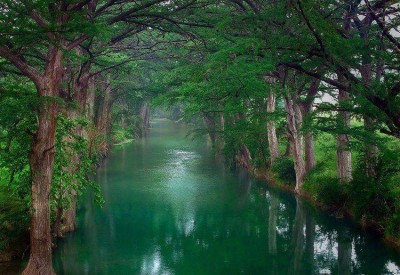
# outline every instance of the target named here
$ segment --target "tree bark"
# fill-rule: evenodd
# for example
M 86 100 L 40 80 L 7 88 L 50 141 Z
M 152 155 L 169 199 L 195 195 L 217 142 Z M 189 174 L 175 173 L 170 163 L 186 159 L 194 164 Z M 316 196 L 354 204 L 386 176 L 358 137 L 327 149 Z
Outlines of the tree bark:
M 312 129 L 312 120 L 311 115 L 312 109 L 312 105 L 316 96 L 318 92 L 320 81 L 316 80 L 313 80 L 307 92 L 306 99 L 300 104 L 302 115 L 303 125 L 306 124 L 304 136 L 305 154 L 305 158 L 306 172 L 312 170 L 316 165 L 315 151 L 314 140 L 314 135 Z
M 244 168 L 248 171 L 251 171 L 253 167 L 251 162 L 252 160 L 250 152 L 247 146 L 243 143 L 242 142 L 236 156 L 236 163 L 239 167 L 243 167 Z
M 337 173 L 339 181 L 344 182 L 348 182 L 352 180 L 352 155 L 350 149 L 350 139 L 348 133 L 347 133 L 350 126 L 351 117 L 349 112 L 345 110 L 339 110 L 338 115 L 338 125 L 339 133 L 337 139 Z M 339 90 L 338 99 L 339 105 L 343 105 L 348 99 L 349 101 L 349 96 L 347 92 L 341 89 Z M 340 74 L 338 74 L 338 81 L 345 81 L 343 76 Z
M 270 164 L 272 165 L 279 156 L 279 147 L 278 140 L 276 132 L 275 121 L 268 119 L 267 126 L 268 143 L 270 155 Z M 276 102 L 275 95 L 272 91 L 268 96 L 267 103 L 267 113 L 271 114 L 275 112 L 275 108 Z
M 219 128 L 220 132 L 218 136 L 219 142 L 219 150 L 222 151 L 224 149 L 225 145 L 224 135 L 225 127 L 225 120 L 223 112 L 221 111 L 219 114 Z
M 292 150 L 296 175 L 296 183 L 295 192 L 299 194 L 301 191 L 304 182 L 303 181 L 306 172 L 305 163 L 303 156 L 303 151 L 302 138 L 299 132 L 300 125 L 299 124 L 302 120 L 301 113 L 300 109 L 296 101 L 298 101 L 292 96 L 285 96 L 285 104 L 287 119 L 288 131 L 292 144 Z
M 57 117 L 58 107 L 55 101 L 47 99 L 47 97 L 54 98 L 58 97 L 63 72 L 62 51 L 54 46 L 50 46 L 49 51 L 49 58 L 46 65 L 44 77 L 39 83 L 35 83 L 38 91 L 39 97 L 46 97 L 45 101 L 38 111 L 38 128 L 34 138 L 32 147 L 29 158 L 31 171 L 32 183 L 32 208 L 30 230 L 30 258 L 26 268 L 23 272 L 24 275 L 37 274 L 54 274 L 52 263 L 52 242 L 50 220 L 50 187 L 53 175 L 55 154 L 55 136 L 57 124 Z
M 215 146 L 216 138 L 216 123 L 214 118 L 212 114 L 204 112 L 203 113 L 203 121 L 210 139 L 213 147 Z
M 90 77 L 89 80 L 88 87 L 87 104 L 86 102 L 87 108 L 86 106 L 87 112 L 87 118 L 91 124 L 92 123 L 94 122 L 94 113 L 95 95 L 95 79 L 94 77 Z
M 140 113 L 139 113 L 141 121 L 140 120 L 141 125 L 140 126 L 141 136 L 144 136 L 149 128 L 150 128 L 150 112 L 149 103 L 146 101 L 144 101 L 140 109 Z
M 377 164 L 378 148 L 375 144 L 373 140 L 371 142 L 367 141 L 365 145 L 365 171 L 367 176 L 374 178 L 378 175 L 377 174 L 376 168 Z M 376 120 L 369 117 L 364 117 L 364 126 L 366 130 L 372 136 L 372 140 L 376 137 L 374 130 L 375 131 L 374 127 L 375 127 Z
M 107 77 L 105 85 L 104 93 L 101 99 L 100 105 L 98 110 L 97 115 L 96 127 L 99 133 L 102 138 L 104 144 L 106 144 L 108 138 L 109 130 L 110 132 L 111 114 L 112 101 L 111 98 L 111 90 L 110 75 L 107 75 Z M 104 155 L 107 152 L 103 152 Z

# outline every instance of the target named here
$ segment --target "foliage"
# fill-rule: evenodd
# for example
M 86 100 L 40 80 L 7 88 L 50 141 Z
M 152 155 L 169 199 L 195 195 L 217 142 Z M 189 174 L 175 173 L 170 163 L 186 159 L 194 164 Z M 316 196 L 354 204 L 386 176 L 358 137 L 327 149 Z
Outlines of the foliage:
M 374 220 L 381 224 L 388 234 L 400 236 L 400 214 L 399 210 L 400 204 L 400 164 L 399 149 L 386 148 L 385 150 L 380 151 L 377 166 L 377 173 L 375 177 L 368 176 L 365 171 L 365 157 L 361 156 L 355 171 L 353 180 L 351 183 L 350 195 L 352 200 L 352 208 L 357 216 Z
M 94 172 L 95 165 L 94 160 L 94 156 L 89 154 L 89 150 L 88 141 L 77 133 L 77 131 L 84 131 L 87 124 L 85 121 L 67 119 L 69 118 L 60 115 L 58 124 L 56 140 L 57 143 L 56 152 L 55 166 L 51 188 L 52 205 L 54 209 L 54 213 L 59 206 L 65 210 L 69 210 L 71 200 L 73 195 L 81 196 L 88 187 L 94 190 L 95 200 L 100 205 L 103 201 L 99 185 L 90 179 Z
M 290 185 L 294 184 L 296 180 L 296 174 L 294 168 L 294 164 L 293 160 L 287 157 L 279 157 L 275 162 L 272 167 L 272 171 L 276 173 L 280 179 L 286 182 Z

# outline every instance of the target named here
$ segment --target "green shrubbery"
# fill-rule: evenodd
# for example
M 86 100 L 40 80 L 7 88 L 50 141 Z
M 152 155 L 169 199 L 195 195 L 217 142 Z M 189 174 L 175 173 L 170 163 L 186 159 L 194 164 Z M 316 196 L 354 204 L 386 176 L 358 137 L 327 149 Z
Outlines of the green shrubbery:
M 304 189 L 311 194 L 312 194 L 317 201 L 321 202 L 325 205 L 338 209 L 342 209 L 348 203 L 349 199 L 349 191 L 348 193 L 349 185 L 347 184 L 341 183 L 337 178 L 331 175 L 325 173 L 321 173 L 318 169 L 313 169 L 315 170 L 309 172 L 305 179 Z
M 29 213 L 29 207 L 30 197 L 21 198 L 17 195 L 12 193 L 9 189 L 2 186 L 0 189 L 0 252 L 4 249 L 8 249 L 16 247 L 23 240 L 28 240 L 29 232 L 29 222 L 30 218 Z
M 132 139 L 133 134 L 129 131 L 125 129 L 117 129 L 113 131 L 112 136 L 112 140 L 114 144 L 116 144 L 127 141 L 127 140 Z
M 381 150 L 377 158 L 376 171 L 376 177 L 368 176 L 364 168 L 365 159 L 361 157 L 353 175 L 354 177 L 351 183 L 350 195 L 352 202 L 352 209 L 358 218 L 367 218 L 375 221 L 382 225 L 387 233 L 398 236 L 400 232 L 400 158 L 398 150 L 386 148 Z
M 291 185 L 294 185 L 296 181 L 296 175 L 294 167 L 294 163 L 293 160 L 287 157 L 279 157 L 281 158 L 277 158 L 272 166 L 272 171 L 277 174 L 278 177 L 282 180 L 286 182 Z

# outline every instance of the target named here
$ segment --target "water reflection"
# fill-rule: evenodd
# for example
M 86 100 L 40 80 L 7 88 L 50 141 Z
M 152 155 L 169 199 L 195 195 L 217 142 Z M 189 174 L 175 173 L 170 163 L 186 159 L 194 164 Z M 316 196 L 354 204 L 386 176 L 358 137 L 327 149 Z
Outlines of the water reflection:
M 89 195 L 79 213 L 79 228 L 77 232 L 68 236 L 55 251 L 54 264 L 59 274 L 274 274 L 387 274 L 399 272 L 399 254 L 384 246 L 375 238 L 356 229 L 346 222 L 316 211 L 301 199 L 271 190 L 262 182 L 255 181 L 242 171 L 228 171 L 221 162 L 212 157 L 205 146 L 196 144 L 185 138 L 187 128 L 165 121 L 154 124 L 150 136 L 115 153 L 98 172 L 98 180 L 102 186 L 106 202 L 102 209 L 94 206 Z

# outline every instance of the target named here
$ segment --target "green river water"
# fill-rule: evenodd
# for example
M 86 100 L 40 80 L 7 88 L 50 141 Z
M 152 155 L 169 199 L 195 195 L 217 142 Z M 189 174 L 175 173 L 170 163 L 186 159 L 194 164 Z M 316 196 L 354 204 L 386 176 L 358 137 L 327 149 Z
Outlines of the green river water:
M 154 120 L 149 137 L 115 149 L 99 170 L 96 178 L 103 191 L 105 203 L 102 208 L 94 205 L 89 194 L 82 202 L 78 214 L 78 230 L 59 241 L 54 253 L 54 266 L 57 274 L 265 274 L 400 274 L 400 253 L 386 246 L 376 237 L 369 233 L 365 233 L 349 222 L 319 211 L 292 195 L 272 190 L 266 183 L 251 178 L 244 172 L 230 170 L 219 160 L 215 159 L 204 141 L 186 139 L 187 127 L 165 120 Z

